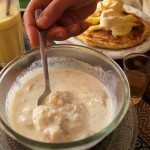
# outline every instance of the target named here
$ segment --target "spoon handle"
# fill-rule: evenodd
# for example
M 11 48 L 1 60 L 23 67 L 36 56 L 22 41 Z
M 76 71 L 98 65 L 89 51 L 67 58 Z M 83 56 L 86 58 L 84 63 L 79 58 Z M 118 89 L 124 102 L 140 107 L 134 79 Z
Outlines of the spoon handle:
M 50 87 L 50 83 L 48 69 L 47 55 L 46 42 L 45 31 L 43 30 L 38 29 L 39 39 L 42 39 L 38 41 L 40 41 L 40 51 L 42 60 L 44 73 L 45 79 L 45 91 L 48 93 L 52 92 L 51 91 Z M 38 9 L 35 11 L 35 19 L 36 21 L 38 17 L 41 11 L 42 10 Z
M 47 55 L 47 51 L 45 43 L 46 38 L 45 40 L 45 31 L 38 31 L 39 33 L 39 37 L 41 38 L 40 42 L 41 48 L 40 46 L 40 51 L 42 59 L 44 73 L 45 79 L 45 89 L 47 92 L 47 89 L 50 93 L 51 92 L 50 88 L 50 84 L 49 81 L 50 83 L 49 78 L 48 68 Z

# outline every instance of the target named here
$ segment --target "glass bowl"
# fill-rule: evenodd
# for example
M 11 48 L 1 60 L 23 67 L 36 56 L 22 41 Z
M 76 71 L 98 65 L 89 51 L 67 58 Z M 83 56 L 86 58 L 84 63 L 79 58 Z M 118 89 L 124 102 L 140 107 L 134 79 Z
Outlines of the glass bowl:
M 117 127 L 124 117 L 128 109 L 130 101 L 130 90 L 127 78 L 122 70 L 116 62 L 102 53 L 97 52 L 92 49 L 86 47 L 75 45 L 54 45 L 51 47 L 47 45 L 47 53 L 48 57 L 66 57 L 73 58 L 91 65 L 92 66 L 100 66 L 104 71 L 110 73 L 107 79 L 106 84 L 108 83 L 111 88 L 111 85 L 114 91 L 112 94 L 114 106 L 114 114 L 112 119 L 110 123 L 105 128 L 94 135 L 81 140 L 65 143 L 46 143 L 33 140 L 27 138 L 19 134 L 12 129 L 7 119 L 5 105 L 8 92 L 16 79 L 21 73 L 29 68 L 36 60 L 40 60 L 40 53 L 39 48 L 25 53 L 12 61 L 1 71 L 0 76 L 0 126 L 3 130 L 6 133 L 14 139 L 30 148 L 35 149 L 39 149 L 43 150 L 54 149 L 75 150 L 73 149 L 82 150 L 88 149 L 95 145 L 107 136 Z M 113 86 L 114 82 L 116 86 Z M 114 81 L 115 78 L 115 83 Z

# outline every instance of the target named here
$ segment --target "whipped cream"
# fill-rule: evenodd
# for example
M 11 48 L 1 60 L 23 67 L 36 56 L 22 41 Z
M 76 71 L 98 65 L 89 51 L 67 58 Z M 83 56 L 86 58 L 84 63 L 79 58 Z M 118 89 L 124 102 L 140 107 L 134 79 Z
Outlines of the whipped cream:
M 131 32 L 133 26 L 137 26 L 136 25 L 137 18 L 132 14 L 126 14 L 126 15 L 122 12 L 124 12 L 123 8 L 123 4 L 122 0 L 103 0 L 103 1 L 98 3 L 97 6 L 97 8 L 93 16 L 86 20 L 92 22 L 93 18 L 97 18 L 99 15 L 99 28 L 93 28 L 93 27 L 88 30 L 90 33 L 93 29 L 95 30 L 100 29 L 109 30 L 107 31 L 112 31 L 113 36 L 123 36 Z M 94 24 L 95 26 L 95 23 Z
M 98 3 L 97 6 L 98 10 L 102 12 L 103 11 L 110 9 L 112 9 L 117 12 L 120 13 L 124 12 L 123 11 L 123 4 L 122 0 L 103 0 L 103 1 Z
M 123 4 L 121 0 L 103 0 L 105 1 L 101 2 L 100 8 L 102 11 L 101 15 L 100 16 L 100 25 L 103 29 L 107 30 L 111 30 L 113 35 L 116 36 L 123 36 L 127 34 L 131 31 L 133 26 L 137 24 L 133 23 L 137 20 L 136 19 L 133 15 L 129 17 L 133 18 L 131 19 L 127 19 L 129 18 L 128 15 L 123 15 Z

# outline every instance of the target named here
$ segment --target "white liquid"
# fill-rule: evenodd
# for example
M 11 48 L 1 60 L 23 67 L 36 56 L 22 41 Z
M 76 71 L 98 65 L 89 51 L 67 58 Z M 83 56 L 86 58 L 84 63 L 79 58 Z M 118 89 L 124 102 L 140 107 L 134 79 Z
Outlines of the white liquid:
M 59 133 L 54 135 L 53 140 L 44 136 L 43 131 L 43 127 L 46 127 L 46 123 L 43 124 L 43 126 L 41 124 L 37 124 L 41 131 L 36 130 L 34 124 L 33 125 L 32 110 L 38 106 L 36 106 L 39 96 L 43 93 L 44 89 L 44 80 L 42 72 L 33 72 L 32 75 L 25 75 L 23 79 L 22 85 L 18 88 L 14 86 L 11 90 L 10 95 L 8 95 L 9 106 L 8 107 L 9 110 L 8 115 L 9 121 L 15 131 L 31 139 L 48 142 L 61 142 L 72 141 L 81 139 L 98 132 L 108 125 L 112 118 L 112 102 L 109 94 L 105 86 L 101 82 L 91 75 L 83 72 L 71 69 L 54 69 L 49 71 L 51 87 L 52 91 L 65 91 L 69 92 L 73 94 L 73 99 L 70 100 L 70 102 L 64 102 L 63 105 L 63 109 L 62 109 L 57 106 L 55 110 L 60 112 L 60 114 L 67 115 L 63 119 L 66 117 L 71 117 L 68 118 L 70 122 L 69 126 L 64 129 Z M 83 105 L 84 110 L 80 109 L 78 110 L 82 112 L 75 111 L 72 116 L 70 111 L 67 107 L 74 109 L 76 105 Z M 52 124 L 49 125 L 51 131 L 57 130 L 55 129 L 53 130 L 53 126 L 55 128 L 54 123 L 57 123 L 57 127 L 59 127 L 58 120 L 53 120 Z M 76 117 L 77 114 L 80 119 L 72 120 L 73 117 Z M 63 128 L 63 122 L 66 122 L 61 120 L 61 128 Z M 55 108 L 52 103 L 51 107 Z M 64 109 L 68 114 L 64 113 Z M 76 126 L 77 122 L 79 125 Z M 60 136 L 62 137 L 58 137 L 57 134 Z M 70 127 L 72 125 L 73 129 Z M 36 116 L 34 113 L 34 117 Z

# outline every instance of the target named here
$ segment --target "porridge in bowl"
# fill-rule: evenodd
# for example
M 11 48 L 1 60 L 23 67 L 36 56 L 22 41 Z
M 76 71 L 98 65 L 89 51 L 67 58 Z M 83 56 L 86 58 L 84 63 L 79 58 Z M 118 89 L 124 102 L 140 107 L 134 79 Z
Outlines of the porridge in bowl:
M 42 68 L 38 68 L 33 71 L 28 71 L 16 80 L 18 81 L 14 84 L 9 92 L 7 99 L 6 108 L 8 115 L 8 119 L 13 129 L 20 134 L 28 138 L 39 141 L 45 142 L 56 143 L 60 143 L 80 140 L 93 135 L 97 133 L 103 129 L 112 121 L 113 111 L 113 105 L 110 93 L 103 82 L 98 79 L 94 76 L 82 70 L 78 70 L 74 68 L 57 67 L 53 67 L 49 69 L 50 84 L 52 92 L 51 93 L 45 104 L 37 106 L 37 101 L 41 94 L 43 93 L 45 85 L 44 84 L 44 79 L 43 72 Z

